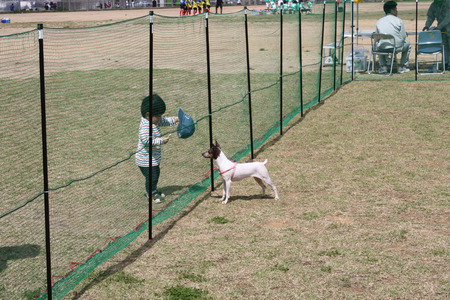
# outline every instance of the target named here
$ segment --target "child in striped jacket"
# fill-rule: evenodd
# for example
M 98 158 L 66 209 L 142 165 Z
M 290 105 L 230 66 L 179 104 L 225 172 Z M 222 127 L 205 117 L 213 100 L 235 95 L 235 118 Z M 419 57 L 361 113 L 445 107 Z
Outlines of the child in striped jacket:
M 179 122 L 178 117 L 162 117 L 166 110 L 166 105 L 160 96 L 154 93 L 151 100 L 152 104 L 152 112 L 153 116 L 151 121 L 152 125 L 152 138 L 151 142 L 152 146 L 152 158 L 151 173 L 152 171 L 151 194 L 154 202 L 158 203 L 164 200 L 165 195 L 157 190 L 157 184 L 160 176 L 161 146 L 169 142 L 170 137 L 161 137 L 160 126 L 172 126 Z M 139 140 L 136 155 L 136 163 L 145 177 L 146 179 L 146 194 L 149 199 L 150 197 L 149 189 L 150 181 L 150 156 L 149 140 L 150 118 L 150 98 L 148 96 L 143 99 L 141 106 L 141 119 L 139 131 Z

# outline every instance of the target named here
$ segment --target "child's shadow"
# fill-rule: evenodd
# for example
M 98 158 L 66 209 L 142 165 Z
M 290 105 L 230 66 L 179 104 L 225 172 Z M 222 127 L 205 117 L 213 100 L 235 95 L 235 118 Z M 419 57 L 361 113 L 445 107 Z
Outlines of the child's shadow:
M 0 273 L 7 268 L 7 260 L 13 260 L 29 258 L 38 256 L 40 252 L 41 248 L 39 245 L 27 244 L 18 246 L 0 247 Z

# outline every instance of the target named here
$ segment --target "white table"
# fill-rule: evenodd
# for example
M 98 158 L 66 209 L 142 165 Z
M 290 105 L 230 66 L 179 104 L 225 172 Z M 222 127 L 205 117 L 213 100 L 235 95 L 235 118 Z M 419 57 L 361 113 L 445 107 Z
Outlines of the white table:
M 328 66 L 329 65 L 333 65 L 332 58 L 334 54 L 334 51 L 338 51 L 336 57 L 338 64 L 341 60 L 340 53 L 339 49 L 341 48 L 341 41 L 337 41 L 337 48 L 334 43 L 330 43 L 323 46 L 324 51 L 328 50 L 328 58 L 325 54 L 324 56 L 325 60 L 324 65 Z M 375 34 L 375 30 L 360 30 L 353 36 L 364 37 L 371 37 L 374 32 Z M 352 36 L 351 35 L 349 31 L 344 31 L 344 38 L 348 38 Z M 416 32 L 407 32 L 407 35 L 416 35 Z
M 358 34 L 354 34 L 354 37 L 358 36 L 359 37 L 370 37 L 374 32 L 375 34 L 375 30 L 360 30 L 356 33 Z M 352 36 L 351 35 L 349 31 L 345 31 L 344 34 L 344 38 L 348 38 Z M 407 35 L 416 35 L 416 34 L 415 30 L 414 32 L 407 32 Z

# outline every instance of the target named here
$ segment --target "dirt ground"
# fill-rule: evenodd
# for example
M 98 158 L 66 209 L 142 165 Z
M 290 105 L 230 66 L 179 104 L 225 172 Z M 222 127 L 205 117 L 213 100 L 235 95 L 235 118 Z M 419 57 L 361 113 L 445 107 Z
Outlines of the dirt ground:
M 6 13 L 0 14 L 0 18 L 10 18 L 11 23 L 0 23 L 0 36 L 15 34 L 31 30 L 36 29 L 38 23 L 43 23 L 45 27 L 54 27 L 52 28 L 64 27 L 95 26 L 144 16 L 149 14 L 150 9 L 136 9 L 132 10 L 107 10 L 87 11 L 65 12 L 55 12 L 17 13 Z M 359 6 L 359 12 L 381 11 L 379 17 L 383 17 L 382 7 L 382 3 L 362 3 Z M 179 8 L 157 8 L 153 10 L 156 14 L 166 16 L 179 16 Z M 374 20 L 359 20 L 359 28 L 362 30 L 375 28 Z M 408 2 L 406 3 L 399 3 L 400 18 L 402 10 L 415 10 L 415 2 Z M 222 13 L 231 13 L 243 9 L 243 6 L 225 6 Z M 415 20 L 404 20 L 407 31 L 413 31 L 415 26 Z M 425 9 L 429 7 L 429 2 L 419 3 L 419 9 Z M 265 6 L 250 6 L 247 8 L 259 10 L 265 8 Z M 214 7 L 211 12 L 215 12 Z
M 45 12 L 14 14 L 0 14 L 0 18 L 10 18 L 11 23 L 0 23 L 0 36 L 19 33 L 31 30 L 36 29 L 38 23 L 43 23 L 45 28 L 46 26 L 53 27 L 64 27 L 63 23 L 70 23 L 71 27 L 86 26 L 93 26 L 116 22 L 128 19 L 136 18 L 148 15 L 151 9 L 135 9 L 133 10 L 108 10 L 86 11 L 64 12 Z M 153 10 L 155 14 L 166 16 L 179 16 L 179 8 L 158 8 Z M 225 6 L 222 13 L 232 13 L 244 8 L 241 6 Z M 249 9 L 262 9 L 264 6 L 249 6 Z

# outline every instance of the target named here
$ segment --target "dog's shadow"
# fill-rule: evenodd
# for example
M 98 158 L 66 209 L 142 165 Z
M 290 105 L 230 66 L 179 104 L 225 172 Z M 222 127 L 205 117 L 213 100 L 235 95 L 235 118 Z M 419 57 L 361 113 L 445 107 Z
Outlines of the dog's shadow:
M 238 200 L 249 201 L 259 200 L 270 199 L 274 199 L 274 195 L 267 194 L 264 196 L 260 193 L 252 195 L 242 195 L 230 196 L 228 200 L 227 204 L 234 201 L 240 201 Z M 214 186 L 214 192 L 211 193 L 211 198 L 217 199 L 217 202 L 221 202 L 222 200 L 223 181 L 222 180 L 218 180 L 218 181 Z
M 267 195 L 263 196 L 260 194 L 253 194 L 255 195 L 238 196 L 240 195 L 234 196 L 230 196 L 228 200 L 227 204 L 231 202 L 238 201 L 254 201 L 268 199 L 273 199 L 274 197 L 270 195 Z M 213 198 L 218 201 L 216 202 L 221 202 L 222 196 L 221 192 L 220 195 L 211 195 L 211 198 Z

